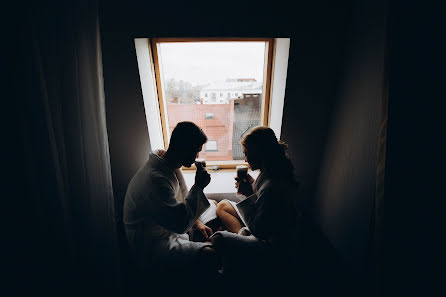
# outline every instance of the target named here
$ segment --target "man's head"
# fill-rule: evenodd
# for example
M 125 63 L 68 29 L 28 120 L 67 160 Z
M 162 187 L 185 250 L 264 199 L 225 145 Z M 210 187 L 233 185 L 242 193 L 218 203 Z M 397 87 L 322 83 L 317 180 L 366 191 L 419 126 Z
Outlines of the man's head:
M 191 122 L 186 121 L 178 123 L 174 129 L 171 134 L 170 142 L 168 150 L 169 154 L 175 158 L 178 162 L 180 166 L 182 165 L 188 167 L 190 167 L 197 157 L 202 148 L 203 144 L 207 142 L 207 137 L 201 128 L 195 124 Z

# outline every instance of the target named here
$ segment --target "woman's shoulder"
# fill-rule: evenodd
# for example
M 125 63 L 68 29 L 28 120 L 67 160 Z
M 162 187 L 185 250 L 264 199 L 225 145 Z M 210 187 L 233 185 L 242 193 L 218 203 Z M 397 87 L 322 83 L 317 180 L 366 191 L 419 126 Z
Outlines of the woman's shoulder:
M 258 196 L 259 195 L 263 193 L 272 189 L 272 179 L 266 175 L 265 174 L 261 174 L 260 176 L 259 174 L 258 180 L 257 180 L 255 185 L 257 192 Z
M 276 190 L 285 191 L 293 191 L 298 189 L 299 188 L 299 184 L 294 179 L 280 178 L 267 178 L 264 182 L 264 186 L 268 188 L 272 188 Z
M 270 178 L 265 178 L 262 182 L 257 185 L 257 192 L 256 190 L 258 196 L 281 196 L 279 197 L 288 196 L 296 196 L 298 193 L 298 188 L 299 190 L 298 184 L 292 181 L 282 180 L 278 180 Z

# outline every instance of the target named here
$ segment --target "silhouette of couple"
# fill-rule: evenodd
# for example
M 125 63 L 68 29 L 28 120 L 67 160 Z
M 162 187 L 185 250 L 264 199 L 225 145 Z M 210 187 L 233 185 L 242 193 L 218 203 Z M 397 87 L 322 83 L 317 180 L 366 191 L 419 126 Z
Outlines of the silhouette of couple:
M 214 276 L 236 279 L 235 272 L 241 269 L 250 275 L 261 270 L 277 273 L 273 265 L 294 265 L 290 259 L 293 255 L 298 232 L 296 226 L 299 211 L 295 201 L 297 184 L 293 175 L 294 168 L 285 152 L 287 146 L 278 140 L 271 128 L 260 126 L 252 129 L 240 139 L 243 151 L 252 170 L 261 170 L 255 181 L 248 173 L 244 178 L 236 178 L 237 191 L 246 197 L 239 204 L 224 199 L 218 203 L 207 199 L 202 190 L 211 182 L 211 177 L 204 167 L 197 166 L 194 185 L 188 191 L 180 167 L 191 167 L 208 138 L 200 127 L 191 122 L 180 122 L 172 132 L 168 149 L 151 151 L 147 162 L 133 177 L 128 187 L 124 204 L 124 221 L 126 236 L 136 263 L 141 270 L 150 273 L 171 284 L 177 283 L 178 279 L 186 276 L 194 278 Z M 199 220 L 200 215 L 209 207 L 211 202 L 217 204 L 217 215 L 225 231 L 216 232 Z M 203 235 L 205 242 L 190 241 L 187 232 L 195 230 Z

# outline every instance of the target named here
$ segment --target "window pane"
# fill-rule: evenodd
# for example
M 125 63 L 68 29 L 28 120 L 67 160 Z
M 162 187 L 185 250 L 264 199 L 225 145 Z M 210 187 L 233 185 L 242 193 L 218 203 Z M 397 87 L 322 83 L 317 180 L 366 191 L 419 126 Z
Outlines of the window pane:
M 205 145 L 205 151 L 218 151 L 217 141 L 213 140 L 208 140 L 206 144 Z
M 243 134 L 251 127 L 261 124 L 261 109 L 263 97 L 263 80 L 265 68 L 265 58 L 267 42 L 160 42 L 158 46 L 158 58 L 162 80 L 164 104 L 167 112 L 168 136 L 179 121 L 192 121 L 201 127 L 207 135 L 209 140 L 200 156 L 210 161 L 217 160 L 243 160 L 244 156 L 239 142 Z

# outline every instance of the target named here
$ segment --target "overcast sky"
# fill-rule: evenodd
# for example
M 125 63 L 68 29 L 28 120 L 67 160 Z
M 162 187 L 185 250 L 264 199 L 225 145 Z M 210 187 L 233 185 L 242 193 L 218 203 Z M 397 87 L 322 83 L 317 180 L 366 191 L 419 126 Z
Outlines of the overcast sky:
M 217 81 L 223 81 L 228 78 L 254 78 L 261 83 L 263 79 L 264 53 L 265 49 L 265 42 L 186 42 L 182 43 L 162 43 L 160 52 L 161 56 L 162 70 L 165 80 L 172 79 L 188 81 L 193 84 L 205 84 Z

